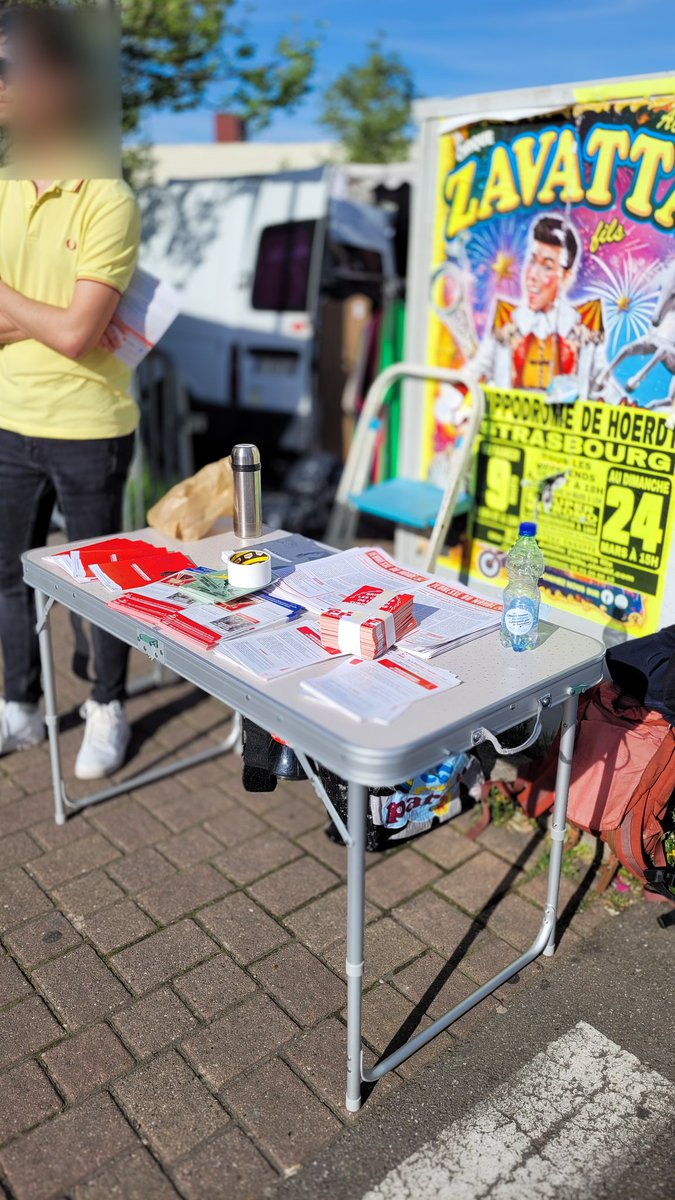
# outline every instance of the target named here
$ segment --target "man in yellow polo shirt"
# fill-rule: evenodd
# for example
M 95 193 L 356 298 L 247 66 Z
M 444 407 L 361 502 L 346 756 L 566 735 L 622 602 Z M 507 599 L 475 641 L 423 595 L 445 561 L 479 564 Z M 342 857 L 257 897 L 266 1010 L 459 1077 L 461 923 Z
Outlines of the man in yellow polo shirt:
M 52 507 L 57 500 L 72 540 L 115 533 L 120 527 L 124 484 L 131 459 L 138 413 L 130 393 L 130 371 L 112 354 L 106 331 L 136 267 L 140 225 L 138 208 L 131 190 L 118 179 L 0 179 L 0 528 L 0 638 L 4 655 L 5 693 L 0 705 L 0 753 L 26 748 L 41 741 L 45 732 L 37 705 L 41 694 L 39 662 L 32 597 L 22 582 L 21 554 L 46 541 Z M 116 770 L 124 759 L 130 735 L 123 707 L 127 652 L 122 643 L 98 630 L 93 631 L 95 686 L 84 708 L 85 734 L 75 770 L 79 778 L 96 778 Z M 41 133 L 50 133 L 45 117 L 70 88 L 70 66 L 62 45 L 53 49 L 39 38 L 22 84 L 29 94 L 21 117 L 30 131 L 30 103 L 40 107 Z

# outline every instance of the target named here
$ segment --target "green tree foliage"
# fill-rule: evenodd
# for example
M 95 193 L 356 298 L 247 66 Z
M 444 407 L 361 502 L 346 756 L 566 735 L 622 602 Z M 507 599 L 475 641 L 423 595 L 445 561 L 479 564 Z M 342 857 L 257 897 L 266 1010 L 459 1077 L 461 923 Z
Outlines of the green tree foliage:
M 219 48 L 225 39 L 228 15 L 233 0 L 202 0 L 197 4 L 179 0 L 121 0 L 122 26 L 121 57 L 123 120 L 125 133 L 137 129 L 144 111 L 166 107 L 180 112 L 193 107 L 200 102 L 208 85 L 216 78 L 220 69 Z
M 410 144 L 411 110 L 415 92 L 412 74 L 399 55 L 384 48 L 382 38 L 377 38 L 368 45 L 368 57 L 361 64 L 348 67 L 334 82 L 325 94 L 321 122 L 339 136 L 350 160 L 354 162 L 392 162 L 406 158 Z
M 163 107 L 182 112 L 200 104 L 209 85 L 220 82 L 225 86 L 222 106 L 243 116 L 253 130 L 265 129 L 277 109 L 292 110 L 308 92 L 316 64 L 317 40 L 302 38 L 299 32 L 280 38 L 271 61 L 261 61 L 254 43 L 250 40 L 245 23 L 237 18 L 238 0 L 122 0 L 122 68 L 124 125 L 126 133 L 138 128 L 142 112 Z
M 261 65 L 255 62 L 256 55 L 255 48 L 251 43 L 240 43 L 237 49 L 238 68 L 235 72 L 232 94 L 233 108 L 243 113 L 250 129 L 259 131 L 268 125 L 274 111 L 281 109 L 292 112 L 309 91 L 316 64 L 316 55 L 319 45 L 318 39 L 303 40 L 297 32 L 283 37 L 278 41 L 272 61 Z

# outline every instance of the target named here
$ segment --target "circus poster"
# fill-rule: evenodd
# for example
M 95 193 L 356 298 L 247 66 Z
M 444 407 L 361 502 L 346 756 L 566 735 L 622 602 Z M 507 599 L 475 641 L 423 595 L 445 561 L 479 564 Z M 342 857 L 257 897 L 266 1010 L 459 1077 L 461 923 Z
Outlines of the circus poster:
M 672 537 L 671 485 L 675 463 L 675 436 L 670 428 L 675 392 L 675 96 L 582 105 L 528 121 L 477 124 L 440 133 L 433 257 L 429 270 L 427 351 L 430 363 L 467 370 L 483 382 L 489 407 L 476 464 L 476 503 L 469 537 L 449 565 L 459 569 L 458 554 L 475 582 L 504 582 L 503 560 L 522 519 L 536 518 L 548 569 L 544 583 L 549 603 L 637 635 L 658 628 Z M 461 389 L 436 384 L 429 392 L 426 461 L 429 477 L 442 485 L 449 457 L 462 437 L 467 403 Z

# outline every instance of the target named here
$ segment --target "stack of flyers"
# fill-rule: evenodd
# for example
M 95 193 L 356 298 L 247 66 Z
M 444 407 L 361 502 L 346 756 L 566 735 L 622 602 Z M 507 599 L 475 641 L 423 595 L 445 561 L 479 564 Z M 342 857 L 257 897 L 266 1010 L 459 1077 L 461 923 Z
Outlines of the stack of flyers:
M 222 639 L 228 639 L 280 626 L 303 616 L 304 610 L 297 605 L 266 592 L 260 592 L 230 602 L 205 605 L 190 604 L 190 614 L 193 619 L 206 621 L 209 627 L 218 630 Z M 185 598 L 183 593 L 179 593 L 181 600 Z
M 462 586 L 455 586 L 449 581 L 433 575 L 417 572 L 398 563 L 379 547 L 362 548 L 358 547 L 310 562 L 300 563 L 277 585 L 282 595 L 316 613 L 345 608 L 344 597 L 360 589 L 364 584 L 380 593 L 388 589 L 410 593 L 414 598 L 414 614 L 418 628 L 406 636 L 403 645 L 409 653 L 429 658 L 497 628 L 501 618 L 501 604 Z
M 182 640 L 210 648 L 222 641 L 294 621 L 304 613 L 299 606 L 268 593 L 261 593 L 230 602 L 202 605 L 175 586 L 175 577 L 169 582 L 162 582 L 122 594 L 108 602 L 108 606 L 155 627 L 161 626 Z
M 195 566 L 192 560 L 180 551 L 171 551 L 167 549 L 154 547 L 152 553 L 142 553 L 103 563 L 93 562 L 89 564 L 96 579 L 112 592 L 124 591 L 160 581 L 178 571 Z
M 299 622 L 282 631 L 260 633 L 248 638 L 242 638 L 222 643 L 215 650 L 216 656 L 222 658 L 228 667 L 243 668 L 262 680 L 271 681 L 312 666 L 327 662 L 330 658 L 339 657 L 340 651 L 326 650 L 321 643 L 318 624 L 313 620 Z
M 67 572 L 76 582 L 87 582 L 96 578 L 92 565 L 102 565 L 119 562 L 123 560 L 156 555 L 160 549 L 154 544 L 136 539 L 118 537 L 100 541 L 92 544 L 46 556 L 44 561 L 57 566 Z
M 110 601 L 108 606 L 155 628 L 160 627 L 177 640 L 209 650 L 221 640 L 221 634 L 189 616 L 193 610 L 191 605 L 182 605 L 156 597 L 145 595 L 141 591 L 126 593 Z
M 342 607 L 330 609 L 320 615 L 320 627 L 321 641 L 324 648 L 338 650 L 343 653 L 353 654 L 363 659 L 370 660 L 378 657 L 416 627 L 416 622 L 413 613 L 413 595 L 409 593 L 394 593 L 367 586 L 363 586 L 344 598 Z
M 395 651 L 375 661 L 364 662 L 358 659 L 351 659 L 316 678 L 301 681 L 301 689 L 311 697 L 357 720 L 387 724 L 400 716 L 415 702 L 433 695 L 438 696 L 461 683 L 460 679 L 453 673 L 424 664 L 400 651 Z
M 75 549 L 46 556 L 44 561 L 63 569 L 78 583 L 99 581 L 109 590 L 116 593 L 158 581 L 178 571 L 195 568 L 193 561 L 183 553 L 137 539 L 113 538 Z
M 460 587 L 439 579 L 435 579 L 415 593 L 415 615 L 418 627 L 404 641 L 401 648 L 424 659 L 429 659 L 449 649 L 463 644 L 498 628 L 501 621 L 502 605 L 465 587 Z
M 162 623 L 162 628 L 167 630 L 173 638 L 181 642 L 207 650 L 213 649 L 221 640 L 220 633 L 187 615 L 186 610 L 179 610 L 175 615 L 166 618 Z
M 195 603 L 188 603 L 186 610 L 192 624 L 196 624 L 214 636 L 220 642 L 252 634 L 259 630 L 273 628 L 296 618 L 301 612 L 298 607 L 287 602 L 277 602 L 270 597 L 256 598 L 251 597 L 244 601 L 239 601 L 228 604 L 217 604 L 203 605 Z M 167 623 L 174 629 L 174 621 L 171 617 Z
M 138 592 L 128 591 L 108 602 L 108 607 L 134 617 L 144 623 L 156 627 L 162 624 L 182 611 L 183 606 L 165 599 L 155 597 Z M 163 585 L 154 585 L 158 587 Z

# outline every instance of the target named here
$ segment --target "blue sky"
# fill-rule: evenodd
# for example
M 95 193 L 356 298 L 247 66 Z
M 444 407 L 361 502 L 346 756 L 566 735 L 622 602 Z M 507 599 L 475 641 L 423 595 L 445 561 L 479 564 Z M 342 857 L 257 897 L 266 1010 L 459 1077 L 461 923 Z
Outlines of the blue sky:
M 286 8 L 286 0 L 253 0 L 249 30 L 264 56 L 279 36 L 297 24 L 305 34 L 313 34 L 320 22 L 322 45 L 313 92 L 293 115 L 280 115 L 261 138 L 271 141 L 301 141 L 327 138 L 327 133 L 318 123 L 321 93 L 337 74 L 363 57 L 367 41 L 380 30 L 385 34 L 388 46 L 397 51 L 413 71 L 418 91 L 425 96 L 448 96 L 513 87 L 653 72 L 675 73 L 675 39 L 674 0 L 526 0 L 386 0 L 320 0 L 312 5 L 297 3 Z M 212 141 L 213 111 L 218 108 L 222 87 L 214 87 L 204 108 L 185 114 L 160 113 L 148 120 L 147 133 L 156 142 Z

